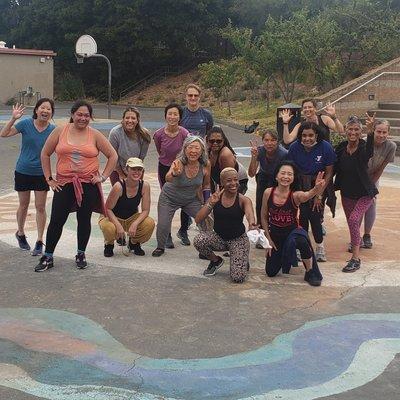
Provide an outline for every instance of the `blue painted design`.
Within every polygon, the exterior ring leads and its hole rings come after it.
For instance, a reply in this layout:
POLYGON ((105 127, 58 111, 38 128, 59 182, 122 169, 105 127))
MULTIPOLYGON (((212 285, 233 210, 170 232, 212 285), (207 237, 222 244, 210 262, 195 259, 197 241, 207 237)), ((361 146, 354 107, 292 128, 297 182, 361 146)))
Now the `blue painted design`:
MULTIPOLYGON (((279 395, 286 399, 299 398, 311 399, 342 392, 366 383, 380 374, 400 349, 400 314, 365 314, 336 317, 307 323, 299 329, 279 336, 271 343, 256 350, 219 358, 186 360, 147 358, 131 352, 114 339, 97 324, 81 316, 57 310, 27 309, 0 309, 0 361, 5 367, 0 367, 0 384, 11 387, 8 381, 4 382, 1 371, 7 371, 14 364, 28 375, 32 381, 43 386, 43 397, 50 398, 46 391, 59 389, 66 396, 60 387, 71 386, 71 393, 79 392, 80 386, 83 394, 88 387, 113 398, 113 390, 141 400, 153 398, 158 395, 173 399, 272 399, 279 395), (365 370, 365 353, 370 357, 370 351, 373 356, 365 370), (350 370, 352 375, 348 380, 350 370)), ((69 396, 60 398, 70 400, 69 396)))

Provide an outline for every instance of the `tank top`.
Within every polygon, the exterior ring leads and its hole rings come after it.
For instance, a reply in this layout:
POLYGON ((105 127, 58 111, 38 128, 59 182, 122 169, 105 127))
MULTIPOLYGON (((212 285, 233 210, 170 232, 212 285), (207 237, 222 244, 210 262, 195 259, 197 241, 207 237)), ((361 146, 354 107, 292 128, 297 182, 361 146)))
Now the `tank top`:
POLYGON ((188 178, 186 174, 185 167, 181 174, 173 178, 172 182, 166 182, 162 188, 162 193, 168 197, 172 202, 181 205, 186 205, 192 201, 197 198, 197 191, 203 183, 204 174, 203 170, 203 166, 199 163, 199 170, 197 174, 192 178, 188 178))
POLYGON ((137 193, 134 197, 128 197, 126 189, 126 181, 120 182, 122 187, 122 194, 119 198, 116 204, 112 210, 116 217, 122 219, 126 219, 138 212, 138 207, 141 201, 142 195, 143 182, 141 179, 139 182, 137 193))
POLYGON ((222 239, 227 240, 231 240, 240 237, 245 231, 245 227, 243 223, 244 212, 240 206, 239 197, 239 193, 238 193, 234 202, 231 207, 224 207, 220 201, 216 203, 213 209, 214 221, 214 230, 222 239))
POLYGON ((272 190, 268 200, 268 224, 270 232, 272 236, 279 236, 284 237, 288 236, 290 232, 294 229, 298 228, 299 224, 298 219, 298 206, 295 205, 293 198, 293 192, 291 191, 288 196, 284 204, 278 205, 273 201, 275 189, 275 186, 272 190))
POLYGON ((56 171, 57 169, 57 179, 65 182, 68 181, 68 177, 76 176, 84 181, 91 178, 92 175, 98 173, 99 169, 99 164, 98 157, 99 151, 95 143, 94 136, 94 130, 87 126, 86 133, 87 139, 85 143, 80 145, 73 145, 68 142, 68 133, 71 124, 67 124, 61 133, 55 151, 58 157, 56 171))
MULTIPOLYGON (((211 166, 211 177, 214 182, 219 185, 220 183, 220 178, 221 168, 219 164, 219 154, 223 148, 221 148, 217 156, 216 164, 211 166)), ((234 167, 235 169, 238 173, 238 177, 239 181, 248 178, 247 173, 245 169, 242 164, 241 164, 237 161, 235 161, 235 165, 234 167)))

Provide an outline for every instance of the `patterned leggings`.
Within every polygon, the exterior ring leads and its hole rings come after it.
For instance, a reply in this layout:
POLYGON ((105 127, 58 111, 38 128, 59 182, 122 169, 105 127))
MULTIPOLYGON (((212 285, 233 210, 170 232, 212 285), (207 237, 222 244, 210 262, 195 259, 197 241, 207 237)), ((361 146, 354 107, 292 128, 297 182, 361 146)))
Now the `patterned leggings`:
POLYGON ((346 217, 350 233, 351 241, 352 246, 359 246, 361 241, 360 228, 363 217, 365 213, 371 205, 373 200, 370 196, 365 196, 358 199, 353 199, 347 198, 342 196, 342 204, 346 217))
POLYGON ((224 251, 228 250, 230 254, 230 273, 231 279, 235 282, 243 282, 246 277, 249 258, 250 244, 246 233, 243 233, 240 237, 230 240, 224 240, 214 231, 210 231, 206 232, 202 232, 197 236, 195 238, 193 243, 198 252, 209 259, 214 251, 224 251))

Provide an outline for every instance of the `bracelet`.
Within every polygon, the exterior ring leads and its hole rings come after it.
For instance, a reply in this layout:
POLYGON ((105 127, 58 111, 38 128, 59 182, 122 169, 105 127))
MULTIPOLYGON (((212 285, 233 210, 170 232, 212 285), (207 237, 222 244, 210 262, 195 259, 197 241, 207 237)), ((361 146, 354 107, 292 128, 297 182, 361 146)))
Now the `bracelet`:
POLYGON ((283 125, 288 125, 290 123, 283 123, 283 125))
POLYGON ((336 116, 331 116, 331 118, 333 121, 337 120, 337 116, 335 115, 336 116))
POLYGON ((212 205, 208 202, 206 205, 209 210, 212 211, 213 209, 213 205, 212 205))
POLYGON ((105 182, 107 178, 103 175, 101 173, 100 178, 101 176, 101 182, 104 183, 105 182))

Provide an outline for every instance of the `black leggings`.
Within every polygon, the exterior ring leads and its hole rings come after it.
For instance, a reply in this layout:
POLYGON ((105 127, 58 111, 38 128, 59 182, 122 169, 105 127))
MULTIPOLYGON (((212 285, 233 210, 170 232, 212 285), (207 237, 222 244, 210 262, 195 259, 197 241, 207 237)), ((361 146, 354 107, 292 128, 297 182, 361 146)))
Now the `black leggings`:
MULTIPOLYGON (((308 259, 312 258, 313 254, 312 250, 306 237, 302 236, 303 235, 296 234, 294 239, 296 247, 300 252, 301 256, 301 259, 308 259)), ((280 262, 275 265, 269 263, 267 257, 266 264, 266 273, 269 277, 273 277, 277 275, 281 268, 280 262)), ((275 245, 278 249, 282 248, 287 237, 275 237, 271 236, 272 239, 275 245)), ((274 251, 276 250, 271 250, 274 251)))
MULTIPOLYGON (((53 253, 62 233, 63 227, 69 216, 71 209, 76 201, 73 185, 71 182, 63 186, 61 191, 55 192, 53 198, 50 222, 47 230, 46 239, 46 253, 53 253)), ((99 197, 99 192, 97 186, 90 183, 82 183, 83 193, 81 207, 77 207, 77 242, 79 251, 85 251, 90 237, 91 229, 91 217, 93 209, 98 201, 99 197)))
POLYGON ((323 206, 321 211, 312 211, 313 200, 308 201, 308 202, 300 204, 300 213, 299 222, 301 226, 304 230, 308 232, 309 224, 310 224, 314 239, 317 244, 323 243, 322 220, 323 222, 323 206))
MULTIPOLYGON (((168 172, 170 168, 170 166, 166 166, 162 164, 159 161, 158 168, 158 174, 160 187, 162 188, 166 181, 165 177, 168 172)), ((186 214, 182 209, 180 215, 181 224, 180 231, 187 231, 189 227, 190 221, 190 216, 186 214)))

